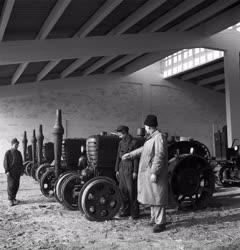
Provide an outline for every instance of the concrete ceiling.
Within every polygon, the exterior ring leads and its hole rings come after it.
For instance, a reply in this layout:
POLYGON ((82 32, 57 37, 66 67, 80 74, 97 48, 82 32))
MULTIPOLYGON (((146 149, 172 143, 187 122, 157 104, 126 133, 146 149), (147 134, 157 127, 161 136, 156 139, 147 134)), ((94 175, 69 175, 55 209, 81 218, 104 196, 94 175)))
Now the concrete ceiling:
MULTIPOLYGON (((92 50, 86 44, 91 37, 103 37, 107 39, 114 37, 120 37, 125 35, 159 33, 178 32, 193 32, 207 36, 215 34, 240 21, 240 0, 130 0, 52 0, 0 0, 0 11, 1 15, 0 22, 0 47, 7 46, 10 55, 11 48, 19 50, 14 54, 21 54, 21 46, 38 40, 40 45, 44 45, 43 40, 50 41, 66 41, 66 46, 59 52, 57 57, 50 57, 43 53, 39 61, 32 57, 18 59, 17 61, 11 60, 6 56, 0 56, 0 85, 21 84, 29 82, 39 82, 44 80, 101 74, 108 74, 114 72, 122 72, 129 74, 157 61, 174 52, 178 48, 166 49, 159 52, 150 50, 151 45, 149 45, 149 51, 145 49, 141 51, 127 49, 117 50, 113 53, 101 55, 93 52, 82 56, 71 54, 65 55, 69 51, 73 50, 70 45, 70 38, 85 42, 86 50, 92 50)), ((209 81, 201 76, 189 79, 208 87, 213 82, 222 84, 222 72, 218 75, 213 74, 209 81)), ((111 47, 110 40, 106 40, 106 47, 111 47)), ((138 42, 136 35, 135 42, 137 48, 138 42)), ((95 47, 101 46, 97 41, 95 47)), ((220 85, 215 89, 221 91, 220 85)), ((39 48, 34 45, 33 49, 39 48)))

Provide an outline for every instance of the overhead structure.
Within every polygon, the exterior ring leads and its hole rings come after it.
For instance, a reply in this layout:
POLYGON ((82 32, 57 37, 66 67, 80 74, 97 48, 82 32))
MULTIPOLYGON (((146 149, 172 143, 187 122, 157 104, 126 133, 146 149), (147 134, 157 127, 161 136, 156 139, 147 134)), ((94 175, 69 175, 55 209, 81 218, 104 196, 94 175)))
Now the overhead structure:
MULTIPOLYGON (((0 85, 14 85, 19 83, 36 82, 64 78, 94 75, 99 74, 106 75, 117 72, 124 74, 129 74, 160 60, 165 57, 181 49, 181 43, 175 43, 177 32, 186 32, 185 41, 185 46, 192 47, 197 46, 195 42, 189 38, 193 33, 198 37, 202 37, 202 45, 217 48, 224 47, 227 42, 216 42, 218 37, 208 38, 217 33, 240 21, 239 13, 240 9, 240 0, 223 1, 219 0, 177 0, 173 1, 159 0, 142 0, 136 1, 114 0, 97 0, 90 3, 82 1, 66 0, 34 1, 34 4, 26 0, 19 1, 5 0, 0 7, 1 16, 0 21, 0 38, 3 42, 0 45, 9 46, 16 46, 11 48, 19 51, 17 60, 10 59, 10 54, 0 56, 0 85), (55 52, 60 55, 56 58, 47 53, 41 53, 41 58, 35 58, 33 53, 30 49, 26 54, 28 58, 18 56, 25 51, 20 49, 21 45, 39 41, 40 46, 36 45, 37 50, 41 52, 41 44, 50 41, 56 41, 63 39, 67 41, 59 53, 60 48, 56 47, 55 52), (125 44, 120 42, 113 44, 120 49, 109 48, 110 52, 95 53, 92 49, 91 44, 87 44, 89 37, 96 41, 95 47, 99 49, 98 38, 107 41, 115 37, 124 38, 130 35, 135 35, 134 41, 136 48, 131 47, 127 50, 123 49, 125 44), (160 43, 159 50, 154 49, 149 42, 149 48, 141 49, 145 36, 149 37, 150 33, 158 33, 166 37, 165 43, 160 43), (85 54, 80 50, 76 53, 67 52, 75 49, 68 43, 72 40, 79 39, 79 43, 85 44, 84 50, 90 52, 85 54)), ((227 40, 227 34, 222 34, 227 40)))
POLYGON ((81 0, 36 0, 32 1, 26 0, 1 0, 0 5, 0 86, 7 85, 16 85, 20 84, 45 82, 45 84, 56 81, 63 83, 66 78, 69 83, 72 79, 87 78, 104 79, 114 74, 118 76, 126 76, 154 63, 183 49, 198 48, 212 49, 224 52, 225 57, 207 65, 201 65, 197 68, 185 71, 174 76, 186 81, 190 81, 200 86, 210 88, 215 91, 226 93, 227 119, 230 141, 238 135, 237 128, 239 128, 237 99, 238 101, 239 63, 240 37, 237 24, 240 20, 240 0, 176 0, 172 1, 164 0, 140 0, 136 1, 116 0, 97 0, 93 1, 81 0), (237 28, 227 29, 232 26, 237 28))

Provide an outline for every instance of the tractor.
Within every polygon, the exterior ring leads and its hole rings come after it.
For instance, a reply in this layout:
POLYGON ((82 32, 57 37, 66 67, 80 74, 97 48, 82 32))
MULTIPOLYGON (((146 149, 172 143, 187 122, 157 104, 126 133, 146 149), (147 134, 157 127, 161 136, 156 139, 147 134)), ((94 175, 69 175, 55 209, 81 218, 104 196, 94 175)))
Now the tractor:
POLYGON ((234 139, 231 147, 227 149, 226 153, 226 157, 227 159, 220 162, 219 161, 220 168, 218 176, 219 178, 220 183, 225 187, 234 186, 239 186, 240 184, 240 145, 236 142, 240 141, 238 139, 234 139))

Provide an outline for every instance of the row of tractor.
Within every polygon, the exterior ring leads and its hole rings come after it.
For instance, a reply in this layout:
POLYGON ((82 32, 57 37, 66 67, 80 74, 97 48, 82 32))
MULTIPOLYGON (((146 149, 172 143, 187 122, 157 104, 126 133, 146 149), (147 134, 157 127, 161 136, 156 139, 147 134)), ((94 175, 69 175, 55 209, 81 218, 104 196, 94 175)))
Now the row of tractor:
MULTIPOLYGON (((79 210, 90 220, 102 221, 111 219, 116 215, 120 208, 121 204, 121 198, 115 174, 115 163, 119 141, 119 138, 115 135, 108 135, 105 133, 84 138, 63 139, 64 130, 62 124, 62 117, 61 110, 57 110, 56 116, 56 120, 53 131, 53 142, 43 143, 44 139, 41 124, 37 137, 34 130, 30 146, 28 143, 26 132, 24 132, 23 147, 25 174, 31 176, 40 183, 40 188, 43 195, 49 198, 54 198, 68 209, 75 210, 79 210)), ((215 190, 215 177, 210 153, 207 147, 198 141, 192 140, 187 141, 174 141, 169 143, 168 148, 169 172, 169 185, 170 199, 180 208, 184 207, 203 208, 207 206, 215 190)), ((136 138, 139 146, 143 145, 145 139, 142 128, 136 138)))

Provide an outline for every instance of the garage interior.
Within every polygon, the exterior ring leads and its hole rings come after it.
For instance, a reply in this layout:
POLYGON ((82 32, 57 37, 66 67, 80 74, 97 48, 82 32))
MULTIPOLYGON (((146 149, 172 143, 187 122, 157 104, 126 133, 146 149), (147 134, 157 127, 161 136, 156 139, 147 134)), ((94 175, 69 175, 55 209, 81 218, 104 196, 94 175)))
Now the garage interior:
MULTIPOLYGON (((64 128, 63 138, 87 138, 105 131, 109 134, 121 124, 127 125, 132 135, 136 136, 137 128, 143 127, 144 118, 149 114, 154 114, 158 117, 160 130, 176 137, 193 138, 205 144, 209 149, 212 157, 217 156, 214 141, 214 133, 227 125, 228 148, 232 145, 234 139, 240 139, 239 97, 240 89, 240 64, 239 60, 240 40, 240 0, 93 0, 0 0, 0 161, 3 162, 4 154, 10 146, 11 139, 15 137, 21 142, 25 130, 30 144, 33 128, 38 132, 39 124, 43 125, 44 142, 53 141, 53 128, 56 117, 56 109, 62 109, 62 124, 64 128)), ((173 244, 163 242, 162 249, 194 249, 194 245, 179 241, 173 244)), ((126 245, 113 246, 103 243, 100 249, 125 249, 126 245)), ((130 238, 131 249, 147 249, 145 243, 136 247, 130 238)), ((51 241, 45 248, 64 249, 65 244, 53 246, 51 241)), ((84 249, 97 249, 97 239, 90 246, 85 245, 84 249)), ((234 207, 233 218, 237 221, 239 207, 234 207)), ((155 241, 150 249, 160 249, 155 241)), ((68 212, 69 217, 76 221, 76 216, 68 212)), ((4 165, 0 164, 0 173, 4 173, 4 165)), ((38 245, 26 246, 37 250, 38 245)), ((208 244, 202 249, 213 249, 208 244)), ((202 214, 198 214, 196 218, 200 221, 202 214)), ((239 191, 234 188, 232 196, 239 191)), ((21 248, 13 242, 11 246, 21 248)), ((1 196, 5 197, 1 188, 1 196)), ((239 227, 236 223, 232 228, 239 227)), ((214 214, 219 212, 214 208, 214 214)), ((236 228, 235 235, 239 232, 236 228)))

